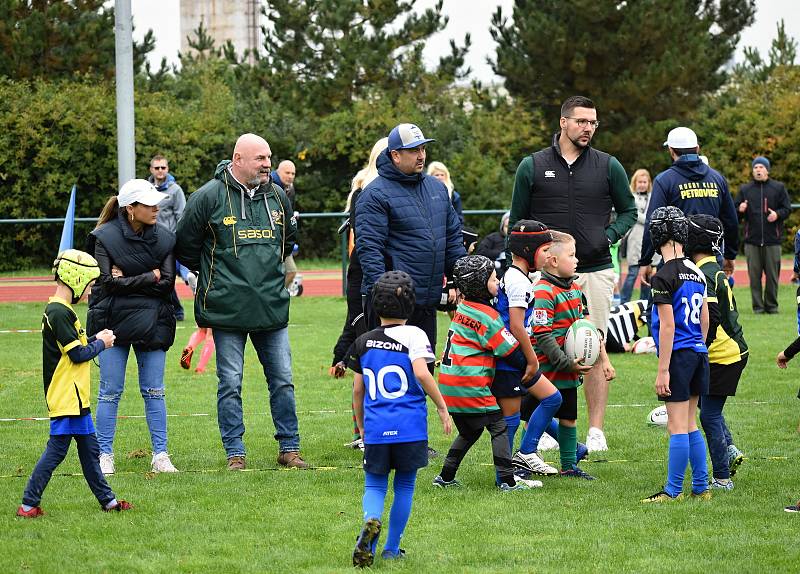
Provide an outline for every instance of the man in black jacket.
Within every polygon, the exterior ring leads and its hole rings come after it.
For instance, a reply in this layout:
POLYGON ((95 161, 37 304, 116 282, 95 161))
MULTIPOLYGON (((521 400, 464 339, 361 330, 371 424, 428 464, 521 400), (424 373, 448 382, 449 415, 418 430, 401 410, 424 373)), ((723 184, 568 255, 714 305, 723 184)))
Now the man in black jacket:
MULTIPOLYGON (((523 159, 516 172, 509 223, 512 227, 519 219, 535 219, 555 230, 571 234, 576 240, 578 264, 576 281, 587 296, 590 319, 601 333, 605 334, 616 281, 609 247, 619 241, 636 222, 637 212, 625 170, 615 157, 591 147, 591 140, 599 124, 594 103, 584 96, 571 96, 562 103, 559 131, 553 137, 552 145, 523 159), (612 207, 618 216, 611 222, 612 207)), ((603 428, 610 381, 615 375, 612 364, 606 358, 584 376, 584 388, 589 417, 589 429, 586 443, 590 452, 608 450, 603 428)))
POLYGON ((759 156, 752 161, 753 180, 741 186, 736 201, 738 211, 745 224, 744 238, 753 311, 758 314, 766 312, 772 314, 778 313, 778 300, 777 295, 780 270, 781 244, 784 238, 783 221, 789 216, 791 209, 790 199, 783 183, 769 178, 770 161, 766 158, 759 156), (766 275, 766 284, 762 292, 762 275, 766 275))

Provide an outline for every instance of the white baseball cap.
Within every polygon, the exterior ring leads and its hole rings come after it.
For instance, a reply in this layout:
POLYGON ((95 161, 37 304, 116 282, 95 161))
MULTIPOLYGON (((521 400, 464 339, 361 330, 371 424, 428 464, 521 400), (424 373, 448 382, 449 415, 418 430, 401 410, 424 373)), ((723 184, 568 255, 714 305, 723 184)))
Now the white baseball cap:
POLYGON ((688 149, 698 147, 698 141, 696 133, 692 129, 685 127, 678 127, 671 130, 668 135, 666 140, 663 145, 676 149, 688 149))
POLYGON ((142 179, 132 179, 125 183, 121 188, 117 197, 118 203, 121 208, 135 203, 139 203, 149 206, 154 206, 167 197, 167 194, 157 191, 153 184, 146 180, 142 179))

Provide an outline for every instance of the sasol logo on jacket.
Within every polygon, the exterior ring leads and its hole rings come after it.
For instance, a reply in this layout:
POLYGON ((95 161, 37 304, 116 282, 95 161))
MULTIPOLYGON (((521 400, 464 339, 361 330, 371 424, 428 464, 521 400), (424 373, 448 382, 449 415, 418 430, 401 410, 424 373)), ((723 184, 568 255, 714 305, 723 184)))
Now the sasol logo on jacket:
POLYGON ((545 178, 555 178, 556 176, 555 171, 553 170, 546 170, 544 173, 545 178))
POLYGON ((275 237, 274 231, 271 229, 241 229, 237 231, 238 238, 243 239, 274 239, 275 237))

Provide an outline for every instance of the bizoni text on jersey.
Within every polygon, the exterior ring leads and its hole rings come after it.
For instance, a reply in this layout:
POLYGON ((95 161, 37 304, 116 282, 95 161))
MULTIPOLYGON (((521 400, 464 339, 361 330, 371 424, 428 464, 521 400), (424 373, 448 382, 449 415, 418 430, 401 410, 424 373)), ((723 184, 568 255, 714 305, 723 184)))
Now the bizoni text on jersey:
POLYGON ((397 342, 385 341, 370 339, 366 340, 366 347, 369 348, 384 349, 394 351, 403 351, 403 345, 397 342))

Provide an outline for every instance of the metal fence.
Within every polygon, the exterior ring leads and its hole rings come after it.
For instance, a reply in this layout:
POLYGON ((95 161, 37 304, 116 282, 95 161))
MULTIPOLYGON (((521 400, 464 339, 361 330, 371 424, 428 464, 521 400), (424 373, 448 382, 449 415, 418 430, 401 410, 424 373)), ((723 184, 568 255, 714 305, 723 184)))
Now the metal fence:
MULTIPOLYGON (((31 225, 46 224, 64 224, 66 218, 42 218, 32 219, 0 219, 0 225, 5 224, 31 225)), ((343 232, 340 236, 340 249, 342 281, 342 293, 345 294, 346 288, 346 273, 348 261, 348 234, 343 232)), ((324 219, 338 219, 341 223, 348 219, 348 215, 346 212, 310 212, 306 213, 300 213, 299 217, 301 220, 324 219)), ((493 215, 502 215, 507 210, 499 209, 488 209, 486 210, 466 210, 462 213, 466 216, 493 215)), ((95 217, 75 217, 75 223, 95 223, 98 219, 95 217)))
MULTIPOLYGON (((348 258, 348 234, 342 233, 340 237, 341 270, 342 274, 342 289, 344 295, 346 288, 346 274, 348 258)), ((5 224, 20 224, 27 225, 64 223, 65 218, 42 218, 38 219, 0 219, 0 225, 5 224)), ((347 212, 310 212, 299 214, 300 220, 319 219, 337 219, 343 222, 348 218, 347 212)), ((463 210, 463 216, 498 215, 505 213, 505 209, 486 209, 484 210, 463 210)), ((97 217, 89 218, 84 217, 80 218, 75 217, 75 223, 92 223, 97 221, 97 217)), ((796 209, 800 208, 800 202, 791 204, 792 209, 796 209)))

